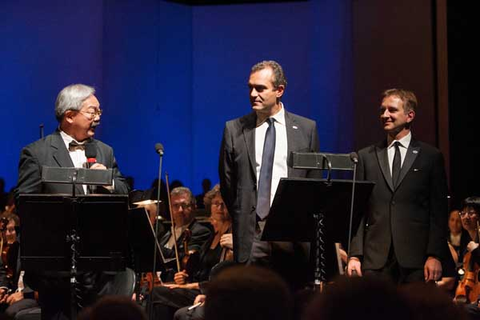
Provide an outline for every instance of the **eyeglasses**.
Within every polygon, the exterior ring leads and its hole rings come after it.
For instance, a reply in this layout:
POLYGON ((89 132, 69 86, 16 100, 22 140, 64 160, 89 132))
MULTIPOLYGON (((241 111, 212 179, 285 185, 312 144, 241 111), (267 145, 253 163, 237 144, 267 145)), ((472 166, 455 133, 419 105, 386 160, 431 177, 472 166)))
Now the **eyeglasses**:
POLYGON ((190 203, 178 203, 176 204, 172 204, 172 208, 176 210, 180 209, 181 207, 184 210, 191 207, 192 204, 190 203))
POLYGON ((213 206, 220 207, 224 207, 225 205, 225 203, 223 202, 212 202, 211 205, 213 206))
POLYGON ((459 214, 461 217, 468 215, 470 217, 476 216, 478 214, 474 211, 472 210, 470 211, 460 211, 459 214))
POLYGON ((97 111, 81 111, 79 112, 86 116, 89 120, 91 120, 98 116, 99 117, 103 114, 103 110, 99 109, 95 110, 97 111))

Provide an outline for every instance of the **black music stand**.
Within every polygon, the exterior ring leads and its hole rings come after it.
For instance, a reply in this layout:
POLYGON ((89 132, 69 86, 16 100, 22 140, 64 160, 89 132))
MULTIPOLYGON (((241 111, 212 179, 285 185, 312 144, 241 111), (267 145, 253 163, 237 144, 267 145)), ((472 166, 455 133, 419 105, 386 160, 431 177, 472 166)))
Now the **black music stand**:
POLYGON ((149 219, 148 213, 144 207, 129 209, 129 225, 128 229, 129 235, 129 243, 131 247, 133 255, 133 268, 136 273, 149 272, 153 272, 153 256, 154 254, 151 249, 156 241, 156 247, 158 251, 156 267, 156 271, 163 270, 165 264, 176 259, 165 259, 165 258, 159 244, 158 239, 155 235, 154 229, 149 219))
POLYGON ((116 271, 125 270, 126 264, 128 195, 99 195, 75 196, 75 188, 76 184, 99 185, 112 185, 112 170, 92 170, 80 168, 55 168, 43 167, 42 182, 49 183, 72 184, 72 195, 20 194, 18 201, 18 209, 22 224, 21 261, 23 268, 35 272, 39 270, 57 272, 66 271, 70 273, 71 309, 71 317, 75 320, 77 315, 76 300, 77 272, 82 271, 116 271))
POLYGON ((289 160, 289 165, 296 169, 328 170, 327 179, 287 178, 281 178, 261 239, 269 241, 303 241, 315 244, 315 288, 322 290, 327 278, 327 271, 331 276, 333 269, 333 264, 334 242, 340 242, 349 246, 352 230, 356 230, 367 203, 374 184, 373 182, 361 181, 355 181, 356 163, 350 154, 300 153, 291 153, 289 160), (334 180, 330 179, 332 170, 354 171, 353 180, 334 180))

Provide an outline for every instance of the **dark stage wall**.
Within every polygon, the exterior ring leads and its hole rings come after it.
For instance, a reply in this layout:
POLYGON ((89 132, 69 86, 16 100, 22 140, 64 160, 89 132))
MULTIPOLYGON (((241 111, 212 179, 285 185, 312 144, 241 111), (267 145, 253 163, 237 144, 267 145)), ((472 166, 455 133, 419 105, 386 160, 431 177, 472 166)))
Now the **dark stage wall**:
POLYGON ((0 177, 5 177, 8 189, 16 184, 18 157, 22 146, 39 138, 38 125, 44 122, 46 135, 56 129, 53 112, 55 97, 61 88, 72 83, 86 83, 94 86, 105 113, 97 137, 113 146, 122 172, 135 178, 135 187, 146 189, 157 175, 158 158, 154 150, 155 143, 160 142, 165 145, 164 170, 169 172, 170 180, 178 179, 198 193, 203 177, 217 182, 218 151, 225 121, 250 112, 247 84, 250 66, 262 59, 278 60, 286 71, 288 84, 284 102, 288 110, 317 120, 322 150, 328 152, 349 152, 384 138, 378 122, 379 93, 388 87, 403 87, 417 92, 421 106, 414 129, 416 137, 438 145, 438 104, 435 1, 404 0, 386 3, 380 0, 331 0, 227 5, 191 6, 158 0, 126 1, 103 0, 63 1, 5 0, 0 2, 0 87, 2 126, 0 177))

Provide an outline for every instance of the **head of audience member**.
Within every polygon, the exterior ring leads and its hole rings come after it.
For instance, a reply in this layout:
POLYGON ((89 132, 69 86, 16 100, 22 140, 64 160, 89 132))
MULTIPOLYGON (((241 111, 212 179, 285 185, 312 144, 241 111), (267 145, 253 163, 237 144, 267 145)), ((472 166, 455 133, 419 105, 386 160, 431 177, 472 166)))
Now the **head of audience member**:
POLYGON ((207 299, 205 305, 205 319, 212 320, 241 320, 245 319, 254 320, 287 320, 292 318, 292 297, 287 285, 280 276, 270 270, 253 266, 233 266, 220 271, 211 282, 208 288, 207 299))
POLYGON ((480 197, 469 197, 463 200, 462 205, 462 210, 460 211, 460 215, 463 228, 470 232, 477 230, 478 214, 480 211, 480 197))
POLYGON ((448 226, 450 234, 455 235, 462 233, 462 224, 460 216, 460 211, 456 209, 451 211, 449 215, 448 226))
POLYGON ((231 218, 224 202, 221 195, 220 188, 219 184, 216 184, 213 189, 206 193, 204 200, 205 206, 210 213, 210 222, 214 228, 215 234, 223 234, 227 232, 231 225, 231 218))
POLYGON ((412 310, 412 320, 436 319, 449 320, 467 320, 467 316, 464 309, 454 303, 448 293, 440 288, 434 285, 422 283, 414 283, 399 287, 400 293, 405 299, 410 310, 412 310))
POLYGON ((332 284, 327 286, 324 292, 313 299, 307 308, 305 314, 305 320, 349 320, 354 319, 385 320, 385 319, 400 320, 411 319, 411 312, 407 307, 407 303, 398 292, 396 286, 385 278, 379 277, 367 277, 340 278, 332 284))
POLYGON ((252 67, 248 83, 250 99, 252 108, 257 114, 258 118, 266 118, 275 114, 281 109, 281 105, 280 101, 285 91, 287 83, 282 67, 276 61, 263 61, 256 64, 252 67))
POLYGON ((1 220, 2 224, 1 227, 5 227, 4 236, 4 240, 9 244, 11 244, 17 241, 17 230, 19 229, 20 223, 19 217, 16 214, 12 213, 7 213, 3 215, 2 216, 1 220))
POLYGON ((414 93, 410 91, 399 89, 389 89, 384 91, 382 97, 382 101, 380 109, 380 119, 384 129, 388 135, 397 140, 402 138, 407 135, 415 117, 417 105, 417 99, 414 93))
POLYGON ((176 187, 171 192, 171 202, 172 213, 175 225, 177 227, 185 226, 190 224, 194 219, 194 214, 196 209, 196 205, 195 198, 189 188, 183 187, 176 187))
POLYGON ((134 302, 129 298, 117 296, 107 296, 102 298, 94 305, 83 310, 78 317, 79 320, 102 320, 106 319, 119 320, 147 320, 148 318, 144 311, 134 302))
POLYGON ((95 96, 95 88, 81 84, 73 84, 61 90, 57 97, 55 105, 55 115, 60 124, 60 129, 69 135, 77 141, 81 142, 93 137, 96 129, 100 122, 100 117, 102 113, 98 99, 95 96))

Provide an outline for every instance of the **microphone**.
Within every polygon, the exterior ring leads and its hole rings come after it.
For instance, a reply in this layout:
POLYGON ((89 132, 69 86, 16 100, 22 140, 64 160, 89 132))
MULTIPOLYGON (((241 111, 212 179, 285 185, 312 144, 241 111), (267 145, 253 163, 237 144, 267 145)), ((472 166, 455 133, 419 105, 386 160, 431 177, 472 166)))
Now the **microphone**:
POLYGON ((155 145, 155 149, 157 153, 161 156, 163 156, 164 152, 164 148, 162 143, 156 143, 155 145))
POLYGON ((353 162, 356 164, 358 163, 358 154, 355 152, 351 152, 350 154, 350 158, 352 161, 353 162))
POLYGON ((85 155, 87 159, 86 166, 86 168, 90 168, 90 167, 98 161, 96 161, 97 151, 96 146, 92 143, 86 143, 85 146, 85 155))

